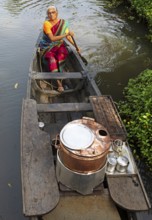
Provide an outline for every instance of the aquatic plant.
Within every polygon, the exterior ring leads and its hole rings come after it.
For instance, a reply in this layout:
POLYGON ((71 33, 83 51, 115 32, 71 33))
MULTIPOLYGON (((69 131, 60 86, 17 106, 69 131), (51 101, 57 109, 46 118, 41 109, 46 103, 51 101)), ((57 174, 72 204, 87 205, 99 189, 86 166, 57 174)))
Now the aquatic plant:
POLYGON ((152 1, 150 0, 133 0, 131 1, 130 1, 132 6, 136 11, 139 16, 145 18, 147 20, 149 28, 150 33, 149 36, 148 36, 152 43, 152 1))
POLYGON ((107 3, 107 7, 110 8, 115 8, 122 4, 124 0, 111 0, 107 3))

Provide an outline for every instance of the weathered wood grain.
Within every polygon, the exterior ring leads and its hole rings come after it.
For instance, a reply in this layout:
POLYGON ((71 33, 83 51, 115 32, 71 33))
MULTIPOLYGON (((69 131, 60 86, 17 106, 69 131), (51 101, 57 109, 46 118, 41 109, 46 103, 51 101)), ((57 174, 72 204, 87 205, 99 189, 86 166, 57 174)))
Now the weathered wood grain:
POLYGON ((22 117, 21 132, 21 168, 22 184, 23 206, 23 211, 26 216, 42 215, 52 210, 57 204, 59 200, 59 192, 55 174, 53 158, 49 135, 39 129, 38 124, 36 104, 37 103, 33 100, 28 99, 23 101, 22 117))
POLYGON ((37 104, 37 111, 40 112, 68 112, 73 111, 77 112, 82 111, 91 111, 92 109, 91 105, 89 104, 91 103, 54 103, 52 104, 37 104))
POLYGON ((90 101, 93 108, 94 113, 96 120, 100 123, 105 127, 106 127, 112 139, 116 139, 119 138, 123 140, 126 140, 127 133, 125 128, 120 117, 118 112, 111 97, 111 96, 106 95, 102 95, 100 96, 90 96, 90 101))
POLYGON ((36 74, 32 74, 32 78, 35 79, 44 79, 42 80, 51 79, 68 79, 66 78, 71 79, 82 79, 83 77, 82 73, 80 72, 61 72, 63 73, 58 72, 58 73, 45 72, 41 73, 43 72, 37 72, 36 74))
POLYGON ((115 203, 119 205, 121 207, 130 211, 136 211, 147 210, 149 209, 149 205, 146 200, 145 195, 141 186, 140 181, 138 177, 138 175, 126 176, 122 175, 124 176, 118 175, 120 176, 112 176, 108 175, 107 179, 109 191, 111 196, 115 203))

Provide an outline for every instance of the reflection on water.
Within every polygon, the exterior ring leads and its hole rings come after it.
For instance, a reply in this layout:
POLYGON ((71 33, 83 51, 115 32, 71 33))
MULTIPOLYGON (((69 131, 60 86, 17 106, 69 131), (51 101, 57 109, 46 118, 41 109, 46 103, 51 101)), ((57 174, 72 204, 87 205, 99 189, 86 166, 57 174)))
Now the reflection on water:
POLYGON ((77 43, 81 49, 82 55, 88 60, 89 64, 88 69, 93 77, 97 73, 97 82, 103 94, 111 94, 116 100, 122 97, 122 90, 129 78, 135 76, 143 69, 150 66, 151 60, 151 48, 143 39, 145 32, 144 28, 135 23, 130 24, 126 22, 122 15, 117 12, 111 13, 103 8, 108 0, 79 0, 75 1, 71 0, 59 0, 55 1, 45 0, 0 0, 0 12, 1 16, 0 23, 1 30, 0 35, 1 44, 0 45, 0 102, 1 106, 0 111, 0 132, 1 148, 0 159, 1 163, 0 170, 1 186, 0 191, 1 195, 0 200, 0 218, 7 220, 13 220, 24 219, 22 212, 22 206, 20 176, 20 119, 22 100, 26 93, 26 86, 29 66, 34 46, 40 29, 44 20, 46 13, 46 8, 51 4, 55 3, 59 11, 59 16, 69 21, 71 29, 75 31, 75 38, 77 43), (18 88, 13 87, 18 82, 18 88))
POLYGON ((14 15, 14 16, 19 14, 23 11, 27 9, 30 10, 34 9, 38 7, 44 8, 45 9, 49 3, 48 0, 44 1, 46 0, 41 1, 43 0, 32 0, 34 1, 28 0, 7 0, 9 1, 4 1, 3 6, 4 8, 8 10, 10 14, 14 15))

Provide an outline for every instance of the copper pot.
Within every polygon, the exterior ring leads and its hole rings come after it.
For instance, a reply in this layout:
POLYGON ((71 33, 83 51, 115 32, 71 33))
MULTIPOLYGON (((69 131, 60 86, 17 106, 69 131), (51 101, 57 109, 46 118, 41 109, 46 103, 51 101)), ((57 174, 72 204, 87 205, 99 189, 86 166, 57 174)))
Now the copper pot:
POLYGON ((110 137, 107 130, 100 124, 89 118, 85 118, 77 120, 76 120, 69 123, 61 130, 60 135, 60 142, 59 155, 60 159, 65 166, 71 170, 82 173, 94 172, 100 169, 105 165, 108 151, 109 151, 110 143, 111 145, 110 137), (79 131, 80 128, 80 133, 79 131))

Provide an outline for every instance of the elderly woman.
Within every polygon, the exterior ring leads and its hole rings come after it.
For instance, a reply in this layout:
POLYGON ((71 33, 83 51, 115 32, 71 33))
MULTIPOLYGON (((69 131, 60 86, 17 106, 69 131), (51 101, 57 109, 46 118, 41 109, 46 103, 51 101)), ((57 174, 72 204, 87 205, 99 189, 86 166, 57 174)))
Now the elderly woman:
MULTIPOLYGON (((48 62, 48 67, 50 72, 62 72, 63 67, 65 62, 65 60, 68 54, 68 51, 64 44, 62 39, 66 37, 73 45, 73 42, 71 38, 74 34, 73 32, 69 31, 68 27, 68 23, 64 20, 58 18, 58 12, 56 7, 55 6, 51 6, 47 8, 47 12, 48 20, 45 21, 43 25, 43 32, 44 32, 42 40, 40 42, 40 48, 43 49, 49 48, 45 54, 44 57, 48 62)), ((58 91, 62 92, 64 89, 60 80, 57 80, 58 87, 58 91)))

